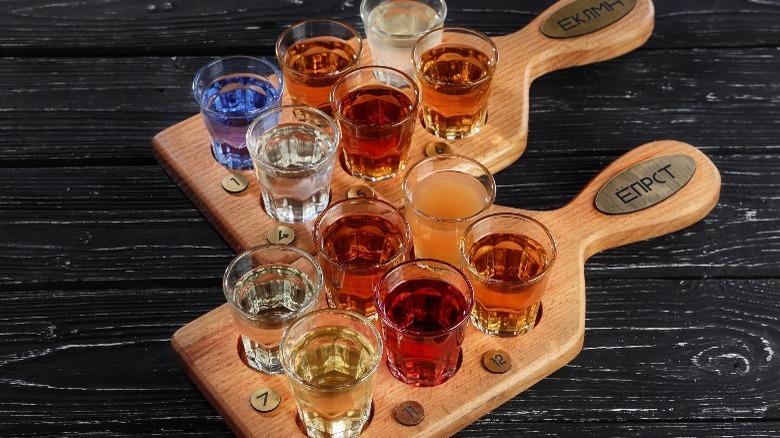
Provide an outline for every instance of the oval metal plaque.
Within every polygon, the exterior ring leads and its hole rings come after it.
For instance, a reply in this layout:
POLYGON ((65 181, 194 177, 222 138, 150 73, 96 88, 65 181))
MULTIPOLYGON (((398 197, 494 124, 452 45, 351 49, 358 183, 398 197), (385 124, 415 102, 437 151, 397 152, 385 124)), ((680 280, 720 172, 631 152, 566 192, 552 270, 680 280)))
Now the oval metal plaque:
POLYGON ((551 38, 571 38, 597 31, 614 23, 629 13, 636 4, 636 0, 578 0, 565 6, 554 12, 545 20, 541 27, 542 33, 551 38))
POLYGON ((623 214, 635 212, 655 205, 670 197, 684 186, 694 175, 696 168, 696 163, 690 156, 673 154, 656 157, 638 163, 622 171, 609 180, 599 191, 595 199, 595 205, 601 211, 607 214, 623 214))

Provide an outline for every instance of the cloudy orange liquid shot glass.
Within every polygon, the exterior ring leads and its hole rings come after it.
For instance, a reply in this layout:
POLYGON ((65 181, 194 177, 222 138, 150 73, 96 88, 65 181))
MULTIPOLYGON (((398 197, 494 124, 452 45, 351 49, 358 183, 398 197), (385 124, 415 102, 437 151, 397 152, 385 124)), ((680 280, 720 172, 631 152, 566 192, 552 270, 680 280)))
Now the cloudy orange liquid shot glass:
POLYGON ((403 190, 405 198, 405 211, 413 239, 415 257, 420 258, 431 258, 445 261, 459 268, 461 261, 459 242, 464 230, 494 203, 496 189, 495 182, 490 172, 477 161, 463 155, 443 154, 424 159, 410 168, 403 181, 403 190))

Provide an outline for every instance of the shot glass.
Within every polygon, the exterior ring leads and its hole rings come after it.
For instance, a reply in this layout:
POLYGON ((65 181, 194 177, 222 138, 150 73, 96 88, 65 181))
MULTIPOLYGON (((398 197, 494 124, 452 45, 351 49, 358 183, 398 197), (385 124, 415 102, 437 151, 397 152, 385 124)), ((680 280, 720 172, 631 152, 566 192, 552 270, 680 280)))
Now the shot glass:
POLYGON ((248 147, 254 163, 255 172, 260 184, 264 206, 268 215, 282 222, 304 222, 313 219, 328 206, 333 167, 340 138, 340 132, 335 122, 324 113, 314 108, 294 105, 275 108, 262 113, 250 126, 246 135, 248 147))
POLYGON ((413 76, 414 70, 410 54, 415 42, 426 32, 433 29, 443 26, 447 11, 445 0, 362 0, 360 7, 360 12, 366 34, 367 41, 371 49, 372 58, 375 65, 392 67, 402 71, 409 76, 413 76))
POLYGON ((415 257, 421 258, 432 258, 445 261, 458 267, 461 263, 459 242, 464 230, 494 203, 496 189, 495 182, 490 172, 477 161, 466 156, 451 154, 443 154, 424 159, 409 169, 404 178, 403 189, 405 200, 405 210, 413 239, 415 257))
POLYGON ((357 67, 362 55, 362 40, 359 33, 351 27, 337 21, 322 19, 301 21, 293 25, 282 33, 276 43, 276 54, 284 76, 288 92, 294 104, 315 107, 329 114, 331 110, 330 101, 330 91, 335 82, 345 73, 357 67))
POLYGON ((479 32, 464 28, 444 27, 429 31, 416 42, 412 51, 412 58, 415 68, 415 74, 420 85, 422 98, 421 109, 421 121, 426 130, 440 137, 450 139, 466 138, 478 132, 487 121, 487 105, 492 79, 499 59, 497 47, 490 38, 479 32))
POLYGON ((309 437, 336 437, 345 438, 358 436, 370 415, 375 378, 382 356, 383 348, 380 333, 370 321, 354 312, 338 309, 323 309, 308 314, 298 320, 286 330, 281 343, 282 363, 301 418, 309 437))
POLYGON ((266 109, 279 106, 284 86, 282 75, 274 65, 262 59, 246 56, 232 56, 214 60, 202 67, 193 80, 193 91, 195 99, 199 105, 204 123, 211 136, 212 152, 217 161, 228 168, 244 170, 252 168, 252 160, 245 143, 247 128, 254 119, 266 109))
POLYGON ((374 288, 381 278, 390 268, 404 261, 410 242, 409 227, 404 217, 394 206, 375 198, 354 198, 343 200, 332 205, 319 216, 314 225, 314 237, 318 250, 318 259, 323 269, 329 306, 337 308, 351 310, 368 317, 375 317, 375 305, 374 288))
POLYGON ((376 287, 376 304, 387 353, 387 362, 390 372, 399 380, 410 385, 421 387, 435 386, 445 382, 455 375, 462 361, 461 345, 464 339, 466 324, 472 311, 474 295, 472 287, 464 275, 453 266, 437 260, 421 259, 403 263, 389 271, 376 287))
POLYGON ((334 117, 338 121, 342 134, 342 146, 347 167, 351 175, 371 181, 378 181, 396 176, 405 166, 409 153, 419 101, 419 90, 414 80, 398 70, 387 67, 370 66, 357 69, 345 75, 335 84, 331 94, 331 101, 334 117))
POLYGON ((279 346, 283 331, 296 318, 317 308, 322 287, 322 272, 320 266, 308 253, 295 247, 279 245, 261 245, 239 254, 228 266, 223 277, 223 288, 225 296, 232 310, 233 317, 241 337, 248 364, 254 369, 270 374, 278 374, 283 372, 279 354, 279 346))
POLYGON ((546 289, 550 271, 555 261, 557 254, 555 239, 544 225, 531 217, 512 213, 500 213, 486 216, 476 221, 465 231, 460 244, 464 270, 475 289, 475 303, 471 318, 475 326, 486 334, 507 337, 523 334, 534 328, 540 303, 546 289))

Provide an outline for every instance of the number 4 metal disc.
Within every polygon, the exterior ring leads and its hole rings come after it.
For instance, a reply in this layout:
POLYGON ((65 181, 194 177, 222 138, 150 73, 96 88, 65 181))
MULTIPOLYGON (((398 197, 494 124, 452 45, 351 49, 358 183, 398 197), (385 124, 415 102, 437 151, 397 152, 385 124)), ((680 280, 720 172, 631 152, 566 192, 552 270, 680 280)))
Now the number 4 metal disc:
POLYGON ((267 234, 267 238, 270 243, 275 244, 289 245, 295 238, 295 233, 293 229, 287 226, 280 225, 269 230, 267 234))

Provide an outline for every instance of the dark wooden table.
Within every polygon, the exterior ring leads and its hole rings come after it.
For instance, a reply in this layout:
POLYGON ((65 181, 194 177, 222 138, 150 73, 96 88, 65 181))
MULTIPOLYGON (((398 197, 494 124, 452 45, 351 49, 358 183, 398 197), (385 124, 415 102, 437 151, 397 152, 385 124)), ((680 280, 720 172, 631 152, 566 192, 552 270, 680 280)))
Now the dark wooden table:
MULTIPOLYGON (((219 279, 233 252, 153 159, 150 140, 155 133, 198 112, 189 87, 196 70, 213 56, 242 53, 272 56, 273 43, 284 27, 306 17, 332 17, 360 27, 358 0, 176 1, 96 1, 6 0, 0 3, 0 310, 0 436, 86 434, 228 435, 230 430, 175 363, 168 340, 175 330, 223 302, 219 279)), ((598 254, 587 263, 587 329, 583 351, 568 365, 462 431, 461 436, 553 435, 780 436, 780 3, 775 0, 656 1, 656 30, 643 48, 613 61, 552 73, 532 85, 529 148, 516 164, 498 174, 498 204, 546 210, 563 205, 604 166, 634 146, 658 139, 677 139, 700 147, 719 166, 723 180, 720 202, 705 220, 679 233, 598 254)), ((551 0, 450 0, 447 22, 499 35, 519 29, 552 4, 551 0)))

